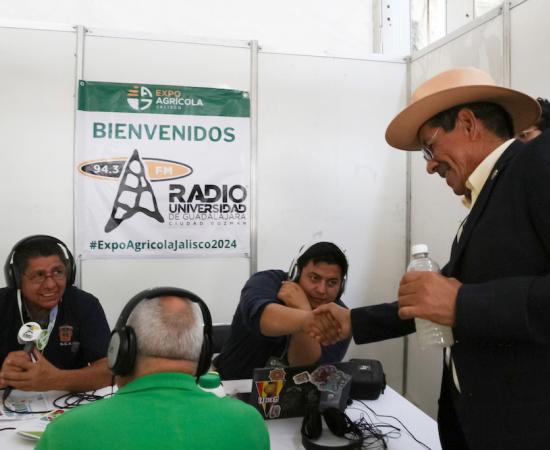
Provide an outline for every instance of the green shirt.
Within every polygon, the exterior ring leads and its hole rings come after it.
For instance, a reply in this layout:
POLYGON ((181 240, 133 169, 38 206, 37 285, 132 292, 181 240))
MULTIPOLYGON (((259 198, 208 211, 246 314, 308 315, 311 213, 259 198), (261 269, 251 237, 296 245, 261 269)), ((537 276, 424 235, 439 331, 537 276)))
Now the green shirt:
POLYGON ((235 450, 240 449, 269 450, 269 435, 261 415, 251 406, 230 397, 220 398, 213 394, 200 389, 191 375, 181 373, 165 372, 140 377, 123 387, 111 398, 80 406, 63 414, 49 425, 37 445, 37 450, 90 449, 104 449, 123 450, 150 449, 235 450))

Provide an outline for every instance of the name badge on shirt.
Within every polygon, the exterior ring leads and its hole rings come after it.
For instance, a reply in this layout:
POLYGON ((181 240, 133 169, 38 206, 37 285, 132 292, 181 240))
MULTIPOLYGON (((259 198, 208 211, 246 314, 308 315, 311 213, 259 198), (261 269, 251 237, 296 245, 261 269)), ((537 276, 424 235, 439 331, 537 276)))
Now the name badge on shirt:
POLYGON ((74 327, 70 325, 63 325, 59 327, 59 341, 61 346, 68 346, 72 345, 74 327))

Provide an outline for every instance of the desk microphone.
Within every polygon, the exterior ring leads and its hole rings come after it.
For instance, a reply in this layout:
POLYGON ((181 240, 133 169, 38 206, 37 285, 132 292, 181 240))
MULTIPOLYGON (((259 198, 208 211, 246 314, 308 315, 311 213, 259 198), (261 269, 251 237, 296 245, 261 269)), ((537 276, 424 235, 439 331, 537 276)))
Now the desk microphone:
POLYGON ((17 340, 18 338, 18 343, 24 345, 23 349, 29 356, 32 362, 36 362, 32 351, 42 334, 42 328, 38 323, 34 322, 28 322, 23 324, 18 333, 17 340))
POLYGON ((42 330, 39 324, 35 322, 28 322, 23 324, 19 330, 17 337, 18 343, 24 345, 24 351, 31 355, 36 342, 39 338, 42 332, 42 330))
MULTIPOLYGON (((36 362, 33 355, 32 356, 32 351, 35 346, 36 341, 38 340, 41 334, 42 330, 39 324, 35 322, 27 322, 21 326, 18 332, 17 339, 18 343, 24 345, 23 349, 29 356, 32 361, 36 362)), ((10 394, 13 389, 11 386, 7 386, 4 390, 2 398, 4 402, 10 394)))

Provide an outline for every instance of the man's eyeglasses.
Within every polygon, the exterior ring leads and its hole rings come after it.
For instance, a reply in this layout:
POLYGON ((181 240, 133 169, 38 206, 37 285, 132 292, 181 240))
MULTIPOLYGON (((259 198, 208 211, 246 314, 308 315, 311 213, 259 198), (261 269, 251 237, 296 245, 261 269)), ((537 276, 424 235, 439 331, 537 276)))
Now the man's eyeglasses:
POLYGON ((437 128, 431 138, 422 145, 421 150, 423 154, 423 158, 427 161, 431 161, 434 157, 432 148, 439 130, 441 128, 437 128))
POLYGON ((66 280, 66 268, 62 266, 52 268, 52 270, 49 274, 45 271, 39 271, 28 274, 24 274, 31 283, 38 285, 42 284, 49 276, 55 281, 60 282, 66 280))

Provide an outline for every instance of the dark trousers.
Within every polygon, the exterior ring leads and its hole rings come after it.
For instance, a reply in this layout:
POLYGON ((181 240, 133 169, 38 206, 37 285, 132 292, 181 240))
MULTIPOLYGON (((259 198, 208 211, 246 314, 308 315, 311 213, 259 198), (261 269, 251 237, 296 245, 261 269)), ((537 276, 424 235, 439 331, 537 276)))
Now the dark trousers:
POLYGON ((453 382, 451 372, 449 368, 445 366, 442 383, 441 394, 439 401, 438 418, 438 427, 440 440, 443 450, 468 450, 468 446, 465 439, 459 419, 456 412, 456 405, 459 394, 453 382))

